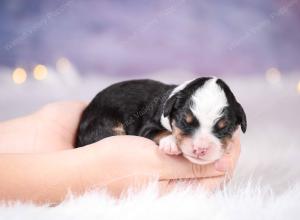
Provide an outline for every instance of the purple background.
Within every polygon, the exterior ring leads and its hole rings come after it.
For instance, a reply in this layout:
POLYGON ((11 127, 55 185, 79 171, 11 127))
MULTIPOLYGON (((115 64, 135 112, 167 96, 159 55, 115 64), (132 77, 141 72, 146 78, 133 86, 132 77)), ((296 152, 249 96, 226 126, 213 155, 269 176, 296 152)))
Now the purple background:
POLYGON ((268 68, 275 67, 285 74, 299 70, 300 40, 300 0, 256 0, 240 1, 236 0, 220 1, 174 0, 153 1, 147 0, 117 0, 97 1, 69 0, 65 1, 57 0, 1 0, 0 5, 0 66, 12 68, 19 66, 29 69, 38 63, 53 67, 59 57, 67 57, 79 71, 80 74, 133 75, 158 71, 164 69, 181 69, 191 72, 219 75, 224 74, 264 74, 268 68))

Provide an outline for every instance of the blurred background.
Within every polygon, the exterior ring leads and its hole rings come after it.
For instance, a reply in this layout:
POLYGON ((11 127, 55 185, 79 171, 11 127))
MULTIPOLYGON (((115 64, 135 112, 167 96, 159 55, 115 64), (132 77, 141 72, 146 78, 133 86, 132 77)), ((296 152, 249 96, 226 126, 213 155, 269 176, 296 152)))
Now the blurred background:
POLYGON ((107 1, 57 0, 0 0, 0 120, 6 120, 29 113, 50 102, 64 100, 89 100, 101 89, 116 81, 141 78, 151 78, 170 83, 179 83, 195 77, 213 75, 223 78, 229 84, 247 112, 251 131, 272 131, 277 128, 278 133, 285 132, 293 134, 293 141, 299 136, 300 86, 300 0, 256 0, 240 1, 236 0, 220 1, 168 0, 157 1, 143 0, 111 0, 107 1))
POLYGON ((275 67, 286 73, 296 71, 299 66, 300 36, 299 24, 300 18, 300 5, 299 0, 251 0, 246 1, 230 0, 225 2, 219 1, 171 0, 154 1, 146 0, 114 0, 100 1, 92 0, 88 1, 76 0, 26 0, 1 0, 0 7, 1 37, 0 66, 10 68, 23 67, 29 74, 37 64, 42 64, 50 68, 55 66, 61 57, 67 58, 81 74, 127 75, 148 73, 166 69, 178 69, 197 73, 234 74, 242 75, 264 73, 269 67, 275 67))

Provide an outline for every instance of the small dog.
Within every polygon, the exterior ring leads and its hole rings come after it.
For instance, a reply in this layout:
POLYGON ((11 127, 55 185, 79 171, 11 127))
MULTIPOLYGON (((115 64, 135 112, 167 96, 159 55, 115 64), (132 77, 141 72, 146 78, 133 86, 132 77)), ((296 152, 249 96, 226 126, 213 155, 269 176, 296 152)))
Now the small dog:
POLYGON ((220 158, 225 150, 228 141, 232 136, 233 132, 240 126, 244 134, 247 127, 247 122, 245 113, 241 105, 237 102, 235 97, 228 86, 220 79, 212 77, 202 77, 197 79, 185 82, 180 85, 169 85, 159 82, 151 80, 134 80, 122 82, 112 85, 99 93, 92 101, 83 113, 78 130, 76 143, 76 147, 81 147, 98 141, 109 136, 120 135, 135 135, 148 138, 156 142, 161 150, 168 154, 175 155, 181 154, 193 163, 202 164, 210 163, 220 158))

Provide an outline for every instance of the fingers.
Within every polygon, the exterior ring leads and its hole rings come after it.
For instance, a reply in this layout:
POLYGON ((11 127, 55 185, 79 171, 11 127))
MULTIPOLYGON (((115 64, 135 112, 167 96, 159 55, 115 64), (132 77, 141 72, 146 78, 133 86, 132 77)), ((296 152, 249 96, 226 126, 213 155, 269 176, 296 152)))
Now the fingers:
POLYGON ((181 156, 176 156, 160 155, 161 159, 161 169, 160 178, 161 180, 180 179, 201 178, 208 177, 219 176, 224 174, 224 172, 221 172, 215 169, 214 164, 200 165, 194 164, 190 162, 186 159, 181 156))
MULTIPOLYGON (((159 179, 159 186, 162 193, 166 193, 175 187, 175 183, 182 182, 191 182, 198 186, 204 187, 209 190, 214 190, 222 186, 226 179, 225 177, 231 177, 223 172, 216 170, 214 164, 204 165, 200 166, 191 163, 186 159, 181 156, 173 156, 167 155, 159 150, 157 145, 148 139, 132 136, 117 136, 104 139, 94 144, 94 147, 86 147, 85 150, 94 149, 101 151, 101 153, 93 155, 95 156, 94 160, 103 165, 95 165, 96 174, 98 171, 97 167, 104 167, 104 163, 110 168, 111 172, 104 174, 110 176, 109 180, 113 179, 113 182, 122 188, 123 183, 117 184, 116 179, 124 181, 129 185, 132 183, 132 180, 124 177, 129 177, 136 176, 137 178, 134 182, 138 183, 146 177, 146 182, 158 177, 159 179), (99 159, 100 154, 104 159, 99 159)), ((240 151, 235 149, 238 144, 233 144, 229 153, 224 156, 224 162, 229 158, 229 161, 235 161, 235 151, 240 151)), ((83 149, 76 149, 79 151, 83 149)))
POLYGON ((52 103, 47 105, 43 107, 33 115, 38 125, 38 132, 39 136, 37 138, 41 141, 39 142, 42 146, 48 143, 58 145, 62 147, 66 146, 71 147, 73 144, 75 135, 76 135, 78 124, 82 113, 87 104, 79 101, 72 101, 68 102, 62 102, 52 103))
POLYGON ((79 119, 82 112, 87 105, 86 103, 79 101, 69 101, 67 102, 57 102, 48 104, 41 108, 36 114, 46 119, 47 120, 58 120, 62 123, 67 125, 68 124, 75 124, 74 119, 77 123, 79 119))
POLYGON ((226 172, 228 176, 229 175, 232 175, 237 162, 240 155, 241 146, 240 141, 240 133, 238 129, 233 135, 233 136, 226 149, 226 151, 223 157, 215 163, 215 167, 217 171, 218 170, 222 172, 226 172))

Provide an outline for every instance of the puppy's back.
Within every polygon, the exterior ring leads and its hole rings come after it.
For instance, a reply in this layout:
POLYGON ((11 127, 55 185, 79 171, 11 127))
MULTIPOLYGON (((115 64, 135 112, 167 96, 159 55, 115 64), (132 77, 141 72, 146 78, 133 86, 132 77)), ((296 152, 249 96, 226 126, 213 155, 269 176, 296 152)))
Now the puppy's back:
POLYGON ((144 112, 144 117, 153 118, 154 116, 160 109, 159 104, 163 101, 170 90, 176 86, 171 85, 167 85, 157 81, 144 79, 146 80, 135 80, 125 81, 114 84, 99 92, 84 111, 81 118, 77 134, 75 146, 78 147, 93 143, 106 137, 116 135, 113 129, 118 127, 123 126, 124 134, 135 134, 144 123, 143 116, 132 122, 131 126, 128 126, 124 129, 124 124, 129 123, 130 118, 135 117, 137 113, 147 107, 156 105, 156 110, 154 109, 144 112))

